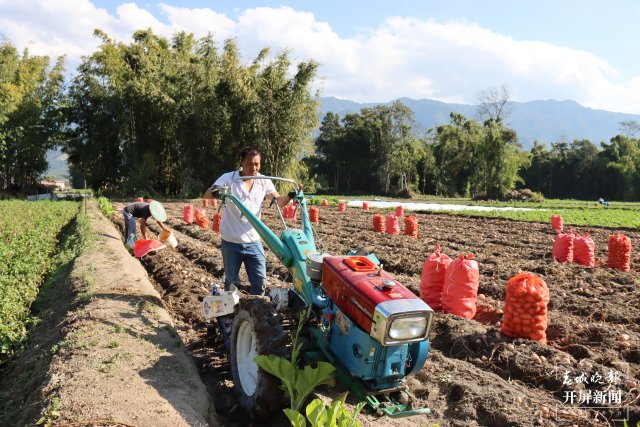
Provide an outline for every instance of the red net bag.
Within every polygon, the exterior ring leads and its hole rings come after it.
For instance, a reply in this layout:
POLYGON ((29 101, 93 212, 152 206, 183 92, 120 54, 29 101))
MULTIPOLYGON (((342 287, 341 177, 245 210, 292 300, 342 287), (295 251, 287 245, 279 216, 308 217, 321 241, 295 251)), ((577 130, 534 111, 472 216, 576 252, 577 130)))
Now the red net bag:
POLYGON ((472 319, 476 312, 477 293, 479 284, 479 270, 477 262, 473 259, 473 254, 469 254, 466 259, 463 254, 457 259, 451 262, 447 268, 442 293, 441 301, 443 310, 448 313, 454 314, 467 319, 472 319))
POLYGON ((384 233, 385 231, 384 215, 382 214, 374 214, 373 217, 373 228, 374 232, 379 232, 384 233))
POLYGON ((194 220, 194 208, 192 205, 188 204, 184 204, 183 209, 183 220, 188 224, 192 224, 194 220))
POLYGON ((346 202, 342 201, 340 201, 338 206, 338 210, 341 212, 345 212, 346 210, 346 202))
POLYGON ((557 232, 563 232, 564 228, 563 219, 561 216, 557 215, 553 215, 551 218, 551 225, 553 230, 557 232))
POLYGON ((328 207, 328 201, 325 199, 323 199, 322 202, 322 206, 324 207, 328 207))
POLYGON ((213 232, 219 234, 220 232, 220 225, 222 214, 220 213, 214 213, 212 223, 212 228, 213 232))
POLYGON ((534 340, 546 344, 547 314, 547 306, 550 300, 549 289, 542 278, 532 273, 524 272, 516 275, 509 279, 506 286, 506 299, 504 307, 504 314, 501 332, 512 338, 524 338, 534 340))
POLYGON ((418 237, 418 222, 416 217, 414 216, 406 216, 404 220, 404 234, 411 237, 416 238, 418 237))
POLYGON ((209 226, 209 221, 207 217, 206 209, 204 208, 200 208, 202 209, 197 209, 195 213, 196 221, 197 225, 203 229, 207 229, 209 226))
POLYGON ((367 202, 363 202, 362 208, 363 206, 363 211, 368 212, 369 210, 369 203, 367 202))
POLYGON ((553 248, 553 255, 555 259, 559 262, 573 262, 574 240, 574 233, 560 233, 556 235, 556 236, 553 248))
POLYGON ((398 235, 400 230, 398 218, 395 214, 390 214, 386 216, 386 233, 389 234, 394 235, 398 235))
POLYGON ((440 252, 440 245, 436 243, 436 251, 427 257, 424 262, 421 276, 420 295, 421 299, 426 303, 434 310, 442 310, 441 298, 445 277, 446 270, 451 262, 450 257, 440 252))
POLYGON ((618 269, 627 272, 631 270, 631 242, 630 238, 623 234, 613 234, 608 241, 608 266, 611 268, 618 269))
POLYGON ((401 217, 399 216, 404 216, 404 209, 402 205, 400 205, 396 207, 396 216, 401 217))
POLYGON ((318 224, 319 222, 319 209, 316 207, 314 206, 309 208, 309 218, 310 222, 318 224))
POLYGON ((144 201, 143 197, 137 197, 136 202, 144 202, 144 201))
POLYGON ((204 207, 208 207, 209 205, 209 201, 208 199, 204 199, 202 200, 203 206, 204 207))
POLYGON ((291 204, 287 204, 283 210, 283 214, 284 218, 289 219, 295 219, 296 209, 295 205, 291 204))
POLYGON ((573 262, 588 267, 595 267, 595 244, 592 238, 590 238, 588 232, 583 236, 577 236, 574 238, 573 255, 573 262))
POLYGON ((218 208, 218 199, 213 199, 210 201, 210 205, 214 208, 218 208))

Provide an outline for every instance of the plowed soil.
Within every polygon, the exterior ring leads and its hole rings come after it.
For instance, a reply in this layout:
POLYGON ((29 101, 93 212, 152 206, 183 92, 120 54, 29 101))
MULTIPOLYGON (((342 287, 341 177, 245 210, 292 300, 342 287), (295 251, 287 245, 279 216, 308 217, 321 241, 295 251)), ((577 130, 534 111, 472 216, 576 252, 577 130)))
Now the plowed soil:
MULTIPOLYGON (((632 255, 632 272, 624 272, 606 268, 608 237, 621 230, 605 228, 580 229, 589 232, 596 244, 597 267, 591 268, 555 261, 551 254, 555 235, 549 224, 417 212, 419 231, 417 240, 403 235, 389 235, 372 232, 372 213, 350 208, 342 214, 334 207, 320 208, 320 222, 316 227, 318 248, 336 256, 359 247, 372 245, 386 270, 418 294, 423 263, 438 242, 448 256, 473 253, 480 267, 479 310, 475 319, 469 320, 438 312, 431 334, 432 346, 429 358, 423 369, 407 382, 416 397, 415 404, 431 407, 432 414, 400 419, 377 418, 368 413, 360 417, 363 425, 518 426, 536 425, 555 426, 596 426, 621 425, 624 418, 634 427, 640 420, 639 385, 640 381, 640 283, 640 255, 636 249, 632 255), (550 288, 548 344, 523 339, 512 339, 500 334, 501 310, 504 304, 506 281, 521 270, 540 274, 550 288)), ((169 217, 168 222, 179 243, 177 249, 166 249, 143 257, 141 261, 161 292, 165 305, 173 314, 181 335, 196 361, 204 381, 213 397, 222 424, 226 426, 245 425, 249 422, 237 407, 225 351, 219 340, 208 337, 198 297, 206 294, 210 282, 222 283, 224 275, 219 236, 194 224, 186 224, 182 218, 183 202, 164 203, 169 217)), ((290 274, 266 247, 267 254, 269 286, 290 287, 290 274)), ((276 232, 282 229, 275 208, 263 210, 263 220, 276 232)), ((114 222, 122 229, 122 203, 115 203, 114 222)), ((640 232, 625 230, 635 248, 640 242, 640 232)), ((268 425, 288 425, 286 418, 277 415, 268 425)), ((318 396, 333 397, 337 390, 319 389, 318 396)), ((299 222, 289 220, 289 226, 299 226, 299 222)), ((160 229, 151 222, 151 229, 157 233, 160 229)), ((208 207, 208 217, 212 217, 213 209, 208 207)))

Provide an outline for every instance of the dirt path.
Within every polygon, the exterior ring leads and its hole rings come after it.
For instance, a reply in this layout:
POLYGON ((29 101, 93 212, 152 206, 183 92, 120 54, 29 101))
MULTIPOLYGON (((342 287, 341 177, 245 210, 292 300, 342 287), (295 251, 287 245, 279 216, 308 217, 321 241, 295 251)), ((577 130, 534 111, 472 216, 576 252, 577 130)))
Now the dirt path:
POLYGON ((49 367, 48 381, 42 391, 43 397, 56 404, 45 410, 45 417, 62 425, 73 423, 89 424, 101 420, 108 425, 165 426, 198 426, 217 425, 215 410, 191 356, 187 352, 160 298, 137 259, 131 256, 122 244, 120 235, 111 222, 101 214, 95 204, 90 204, 88 213, 95 242, 76 260, 73 274, 76 279, 81 278, 86 288, 83 297, 87 302, 80 310, 69 312, 63 323, 63 340, 57 345, 49 367))

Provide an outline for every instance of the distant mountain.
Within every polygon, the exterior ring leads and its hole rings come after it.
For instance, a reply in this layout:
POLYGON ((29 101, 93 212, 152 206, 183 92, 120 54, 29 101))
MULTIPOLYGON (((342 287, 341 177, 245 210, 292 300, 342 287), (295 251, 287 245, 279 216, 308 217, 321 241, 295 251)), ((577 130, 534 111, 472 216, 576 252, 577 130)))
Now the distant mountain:
MULTIPOLYGON (((530 149, 535 140, 548 145, 563 140, 570 142, 576 139, 587 139, 599 146, 600 142, 609 140, 620 133, 620 122, 630 120, 640 121, 640 115, 618 113, 584 107, 573 101, 565 101, 545 100, 547 101, 514 102, 510 103, 511 113, 506 119, 506 124, 517 132, 519 140, 525 149, 530 149)), ((470 118, 476 118, 477 105, 452 104, 426 99, 417 100, 408 98, 398 99, 415 112, 415 132, 420 133, 439 125, 449 123, 449 116, 452 111, 470 118)), ((391 103, 358 103, 333 97, 321 97, 321 119, 329 111, 337 113, 342 117, 347 113, 359 112, 361 108, 379 105, 387 105, 391 103)))

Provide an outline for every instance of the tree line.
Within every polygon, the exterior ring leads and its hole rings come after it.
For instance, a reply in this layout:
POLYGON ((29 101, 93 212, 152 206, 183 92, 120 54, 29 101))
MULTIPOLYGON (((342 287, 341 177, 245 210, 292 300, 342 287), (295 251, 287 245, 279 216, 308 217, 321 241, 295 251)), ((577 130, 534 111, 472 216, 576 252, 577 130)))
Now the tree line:
POLYGON ((192 34, 181 32, 168 39, 147 30, 135 31, 129 44, 115 41, 99 29, 94 33, 101 43, 95 52, 83 58, 72 80, 64 82, 64 58, 58 58, 52 66, 49 58, 18 51, 8 40, 0 41, 0 188, 19 193, 34 185, 47 167, 45 155, 50 148, 61 147, 67 153, 74 185, 85 179, 91 188, 107 193, 127 195, 144 193, 159 196, 197 196, 221 173, 237 167, 237 150, 246 145, 258 146, 263 152, 263 173, 294 178, 305 183, 308 191, 344 194, 410 195, 423 194, 500 199, 516 188, 527 188, 553 198, 599 198, 634 201, 640 198, 640 140, 636 138, 640 127, 636 122, 623 123, 623 133, 597 146, 586 140, 552 142, 550 147, 537 141, 528 152, 519 145, 516 132, 505 124, 509 105, 506 89, 483 92, 476 119, 452 113, 449 121, 421 135, 415 134, 413 112, 401 102, 367 108, 341 117, 329 111, 318 126, 319 95, 312 90, 319 66, 313 59, 293 65, 286 50, 272 55, 264 48, 249 64, 244 63, 234 40, 226 40, 220 49, 211 35, 197 40, 192 34))

